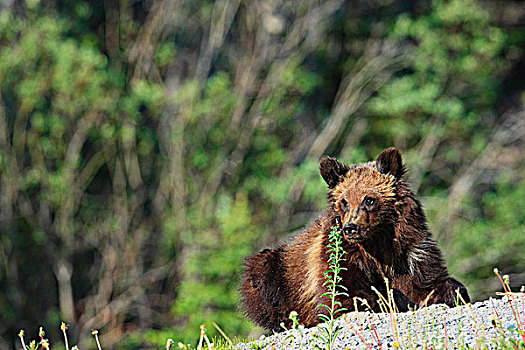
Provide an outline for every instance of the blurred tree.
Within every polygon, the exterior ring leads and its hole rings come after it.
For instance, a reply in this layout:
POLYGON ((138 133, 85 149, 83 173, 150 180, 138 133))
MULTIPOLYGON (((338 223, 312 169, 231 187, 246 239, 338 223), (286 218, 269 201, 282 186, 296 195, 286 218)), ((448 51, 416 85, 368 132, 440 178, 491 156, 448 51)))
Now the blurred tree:
POLYGON ((131 318, 144 328, 152 325, 151 308, 158 307, 158 294, 169 300, 169 286, 160 288, 154 284, 173 277, 175 269, 169 266, 173 253, 157 254, 162 244, 152 244, 162 233, 163 222, 158 219, 159 212, 151 209, 151 187, 148 182, 155 181, 153 169, 159 160, 151 158, 156 143, 154 132, 147 124, 162 102, 165 93, 159 86, 143 81, 124 88, 125 76, 109 68, 107 58, 92 42, 70 38, 71 23, 55 16, 41 15, 33 3, 27 5, 27 19, 21 19, 6 11, 1 13, 1 30, 0 71, 2 104, 0 128, 2 153, 0 193, 3 235, 2 254, 2 282, 9 291, 1 296, 9 327, 20 326, 20 320, 35 329, 39 322, 55 326, 61 318, 72 324, 74 334, 84 333, 86 338, 89 328, 110 325, 118 334, 124 332, 123 321, 131 318))

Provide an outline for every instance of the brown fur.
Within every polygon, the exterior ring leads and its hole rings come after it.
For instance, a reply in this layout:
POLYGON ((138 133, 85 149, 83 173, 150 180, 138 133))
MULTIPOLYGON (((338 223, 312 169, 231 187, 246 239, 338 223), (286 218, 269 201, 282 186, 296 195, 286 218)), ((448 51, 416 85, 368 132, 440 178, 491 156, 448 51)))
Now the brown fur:
POLYGON ((328 185, 328 208, 320 218, 291 241, 273 249, 266 249, 255 255, 247 258, 241 290, 245 314, 260 325, 269 330, 279 331, 281 322, 289 323, 288 316, 291 311, 298 311, 301 323, 311 327, 319 322, 320 304, 329 302, 321 296, 326 290, 323 284, 325 280, 324 272, 328 270, 327 254, 328 234, 332 226, 338 226, 342 229, 343 247, 346 252, 341 284, 347 288, 348 297, 339 300, 345 308, 354 309, 354 297, 364 298, 373 310, 379 311, 378 297, 371 287, 383 292, 387 289, 383 280, 388 279, 394 291, 394 299, 400 311, 406 311, 416 304, 422 304, 427 297, 429 304, 442 303, 452 306, 456 303, 456 293, 458 289, 465 301, 469 302, 469 296, 464 286, 449 275, 440 251, 431 237, 421 205, 402 178, 404 170, 400 153, 397 149, 391 148, 382 152, 374 162, 349 167, 331 158, 323 158, 320 165, 320 173, 328 185))

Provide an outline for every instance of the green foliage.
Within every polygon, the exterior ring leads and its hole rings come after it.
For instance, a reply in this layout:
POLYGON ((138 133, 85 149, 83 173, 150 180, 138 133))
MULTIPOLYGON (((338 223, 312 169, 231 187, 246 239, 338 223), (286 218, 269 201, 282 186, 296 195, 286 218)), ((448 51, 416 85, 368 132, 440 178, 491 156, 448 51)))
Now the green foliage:
MULTIPOLYGON (((494 190, 484 193, 480 201, 479 210, 484 214, 476 213, 460 220, 454 231, 455 243, 448 248, 450 259, 453 263, 452 268, 458 271, 458 275, 476 290, 479 295, 483 296, 490 295, 492 285, 487 288, 485 279, 492 271, 494 266, 505 266, 508 273, 520 273, 525 267, 523 257, 523 252, 525 248, 525 206, 522 199, 525 194, 525 181, 521 178, 517 183, 513 177, 503 176, 494 190), (476 219, 483 214, 484 220, 476 219)), ((472 208, 474 203, 465 203, 472 208)))
POLYGON ((371 101, 370 106, 372 111, 390 119, 381 118, 377 125, 380 131, 388 130, 390 138, 412 139, 426 133, 430 124, 425 120, 430 117, 440 118, 437 137, 442 137, 448 132, 453 132, 459 137, 464 137, 469 134, 484 109, 493 105, 497 94, 497 74, 504 68, 505 62, 502 55, 507 39, 504 32, 490 23, 488 12, 477 1, 435 1, 432 12, 425 16, 414 18, 404 14, 397 19, 392 29, 391 38, 398 41, 410 40, 415 43, 415 48, 406 54, 406 68, 411 73, 402 75, 380 90, 378 97, 371 101), (392 118, 396 118, 395 129, 390 129, 392 118))
POLYGON ((187 317, 184 327, 178 332, 187 335, 181 339, 186 342, 194 341, 195 330, 205 321, 215 320, 224 326, 225 330, 228 334, 243 334, 251 328, 247 322, 235 314, 239 300, 237 293, 237 278, 240 274, 242 269, 242 259, 250 253, 250 246, 255 228, 251 223, 251 217, 246 196, 239 194, 237 198, 233 199, 225 195, 219 198, 218 225, 214 231, 204 235, 202 231, 195 239, 201 240, 197 250, 193 250, 184 261, 184 271, 193 278, 181 284, 178 290, 178 297, 173 309, 174 314, 179 317, 187 317), (201 310, 196 315, 195 310, 201 310))

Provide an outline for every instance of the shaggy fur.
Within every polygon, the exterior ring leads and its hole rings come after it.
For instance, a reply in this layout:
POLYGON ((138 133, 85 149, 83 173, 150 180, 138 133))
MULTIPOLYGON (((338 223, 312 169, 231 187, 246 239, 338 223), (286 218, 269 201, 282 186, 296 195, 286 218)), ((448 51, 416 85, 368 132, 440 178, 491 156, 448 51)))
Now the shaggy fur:
POLYGON ((273 249, 266 249, 246 259, 245 268, 241 289, 245 314, 256 323, 269 330, 281 331, 280 323, 289 324, 288 316, 291 311, 298 311, 300 322, 307 326, 319 324, 318 314, 324 311, 317 305, 329 303, 322 295, 326 290, 324 272, 328 270, 327 242, 331 226, 340 226, 343 234, 343 247, 346 252, 342 282, 350 297, 339 300, 347 309, 354 309, 354 297, 365 298, 372 309, 379 311, 378 296, 370 287, 375 286, 381 292, 386 291, 385 278, 389 280, 394 292, 394 299, 400 311, 405 311, 417 304, 422 304, 427 298, 428 304, 441 303, 454 306, 457 298, 456 289, 467 303, 469 298, 466 288, 458 281, 450 277, 439 249, 431 237, 421 205, 402 178, 405 171, 399 151, 393 147, 380 153, 376 161, 350 167, 328 157, 321 159, 320 173, 328 185, 328 207, 322 216, 291 241, 273 249))

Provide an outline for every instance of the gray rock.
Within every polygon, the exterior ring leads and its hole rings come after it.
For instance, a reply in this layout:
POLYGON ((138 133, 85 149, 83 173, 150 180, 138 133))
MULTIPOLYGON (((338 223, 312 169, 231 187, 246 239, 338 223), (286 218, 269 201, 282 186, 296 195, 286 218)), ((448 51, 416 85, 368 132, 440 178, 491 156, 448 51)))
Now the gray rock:
MULTIPOLYGON (((335 341, 333 349, 392 349, 396 348, 405 349, 422 349, 429 348, 438 349, 471 347, 475 349, 484 344, 490 349, 498 347, 491 341, 498 339, 514 340, 519 342, 523 341, 517 329, 525 330, 525 317, 524 304, 525 296, 521 295, 513 298, 491 299, 453 308, 449 308, 444 305, 434 305, 412 312, 387 314, 389 313, 352 312, 345 315, 334 324, 342 329, 335 341)), ((314 343, 321 348, 325 348, 320 339, 314 335, 323 333, 320 329, 328 324, 320 324, 315 327, 307 329, 301 328, 263 337, 251 343, 239 343, 234 348, 238 350, 258 349, 314 349, 314 343)))

